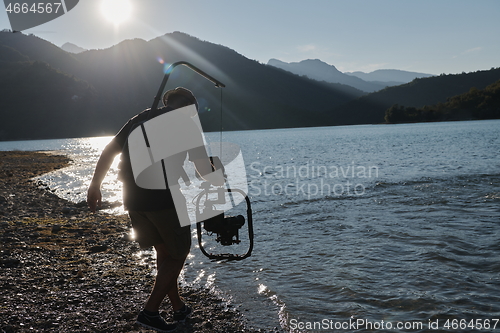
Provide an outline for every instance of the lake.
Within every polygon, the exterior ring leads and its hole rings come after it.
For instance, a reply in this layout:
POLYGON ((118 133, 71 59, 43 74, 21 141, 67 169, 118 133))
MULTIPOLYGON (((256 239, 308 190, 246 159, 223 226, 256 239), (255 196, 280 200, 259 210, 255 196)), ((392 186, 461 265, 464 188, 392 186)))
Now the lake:
MULTIPOLYGON (((223 133, 221 140, 238 144, 244 158, 254 222, 255 248, 251 257, 239 262, 210 262, 194 245, 181 278, 181 284, 207 286, 240 310, 258 328, 278 328, 285 332, 334 331, 437 331, 472 331, 480 328, 500 329, 500 158, 500 120, 386 125, 369 125, 233 132, 223 133)), ((76 202, 83 200, 98 156, 110 137, 76 139, 0 142, 0 150, 50 150, 68 154, 74 161, 70 167, 41 177, 58 195, 76 202)), ((121 201, 120 186, 116 179, 116 162, 103 184, 104 200, 121 201)), ((206 134, 210 141, 220 140, 219 134, 206 134)), ((146 252, 130 255, 134 258, 150 255, 146 252)), ((248 243, 242 242, 236 249, 244 248, 248 243)), ((110 213, 123 213, 121 207, 110 213)))

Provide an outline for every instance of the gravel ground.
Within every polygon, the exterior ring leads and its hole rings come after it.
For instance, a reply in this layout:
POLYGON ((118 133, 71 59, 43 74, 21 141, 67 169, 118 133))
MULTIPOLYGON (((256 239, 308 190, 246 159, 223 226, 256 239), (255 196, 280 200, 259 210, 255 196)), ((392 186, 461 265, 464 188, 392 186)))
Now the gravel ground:
MULTIPOLYGON (((153 259, 139 261, 133 258, 140 248, 128 238, 129 222, 127 216, 114 216, 101 213, 91 215, 84 203, 74 204, 57 197, 46 186, 33 178, 44 173, 66 166, 70 161, 67 157, 38 152, 0 152, 0 332, 147 332, 135 324, 135 320, 152 287, 153 281, 151 274, 153 259)), ((181 286, 182 296, 194 309, 192 317, 178 327, 177 332, 262 332, 262 330, 254 330, 238 310, 228 305, 208 290, 181 286)), ((171 309, 167 300, 163 306, 165 319, 169 319, 171 309)))

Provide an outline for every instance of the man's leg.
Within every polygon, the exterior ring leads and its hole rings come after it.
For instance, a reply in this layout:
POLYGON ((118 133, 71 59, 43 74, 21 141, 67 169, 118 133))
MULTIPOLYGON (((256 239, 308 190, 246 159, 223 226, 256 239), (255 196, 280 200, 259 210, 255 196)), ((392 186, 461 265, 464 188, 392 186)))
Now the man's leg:
POLYGON ((150 296, 146 304, 145 309, 154 312, 159 311, 160 306, 164 298, 168 295, 174 311, 181 309, 184 304, 179 294, 177 280, 185 262, 185 258, 181 259, 175 259, 170 256, 166 248, 165 244, 161 243, 154 246, 157 254, 157 273, 154 286, 150 296))

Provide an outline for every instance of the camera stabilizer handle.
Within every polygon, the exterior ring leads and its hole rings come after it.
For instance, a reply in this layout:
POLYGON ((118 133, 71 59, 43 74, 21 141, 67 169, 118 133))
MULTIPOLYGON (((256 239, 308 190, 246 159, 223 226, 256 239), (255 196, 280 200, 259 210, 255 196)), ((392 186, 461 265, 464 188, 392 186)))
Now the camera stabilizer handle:
POLYGON ((176 66, 180 65, 184 65, 208 80, 214 83, 215 87, 225 87, 225 84, 224 84, 208 74, 200 69, 189 63, 184 61, 179 61, 170 65, 165 72, 165 74, 158 91, 156 96, 155 96, 151 110, 156 110, 161 99, 162 94, 170 75, 176 66))

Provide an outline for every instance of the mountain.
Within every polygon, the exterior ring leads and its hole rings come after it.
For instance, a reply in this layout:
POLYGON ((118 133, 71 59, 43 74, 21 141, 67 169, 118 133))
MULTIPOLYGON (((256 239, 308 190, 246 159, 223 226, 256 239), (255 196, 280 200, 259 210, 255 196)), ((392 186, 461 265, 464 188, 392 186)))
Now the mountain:
POLYGON ((347 125, 350 124, 363 124, 384 123, 385 111, 395 104, 407 107, 424 108, 428 105, 434 105, 440 103, 444 103, 451 97, 468 92, 472 87, 481 90, 494 83, 500 79, 500 68, 494 68, 490 70, 458 74, 442 75, 426 78, 416 79, 409 83, 398 86, 386 88, 380 91, 369 94, 332 109, 331 113, 338 117, 337 124, 347 125))
POLYGON ((10 63, 17 62, 22 62, 29 61, 29 57, 26 56, 22 54, 18 51, 8 46, 0 45, 0 62, 6 62, 10 63))
POLYGON ((372 82, 381 82, 388 83, 392 86, 406 83, 410 82, 417 78, 431 77, 435 75, 422 73, 405 71, 392 69, 380 69, 369 73, 365 73, 360 71, 354 72, 345 72, 345 74, 357 77, 365 81, 372 82))
POLYGON ((267 64, 293 73, 302 76, 306 76, 312 79, 325 82, 345 84, 366 92, 372 92, 380 90, 386 87, 388 84, 380 83, 367 82, 362 79, 351 75, 347 75, 337 70, 335 66, 326 63, 318 59, 309 59, 298 62, 287 63, 276 59, 270 59, 267 64))
MULTIPOLYGON (((0 140, 9 140, 13 139, 63 137, 87 136, 83 129, 87 126, 91 126, 95 120, 88 111, 93 109, 96 93, 94 88, 86 82, 56 70, 46 63, 38 61, 22 61, 10 62, 0 61, 0 88, 2 95, 0 102, 0 140)), ((0 48, 0 54, 4 53, 0 48)))
POLYGON ((74 44, 67 42, 61 46, 61 49, 67 52, 77 54, 82 52, 87 51, 87 50, 74 44))
POLYGON ((0 122, 1 140, 7 140, 106 135, 115 134, 128 118, 150 106, 161 82, 167 65, 181 60, 189 62, 226 84, 226 88, 218 89, 210 82, 183 66, 176 67, 169 80, 166 89, 182 85, 193 91, 199 100, 201 121, 204 129, 209 131, 297 127, 329 125, 329 111, 364 94, 360 90, 344 85, 320 82, 293 74, 246 58, 230 48, 204 41, 180 32, 175 32, 147 41, 141 39, 127 40, 107 49, 85 51, 77 54, 71 54, 40 38, 17 33, 0 32, 0 58, 4 52, 7 57, 20 57, 25 60, 17 67, 6 61, 4 68, 5 74, 0 76, 0 90, 12 92, 4 96, 0 110, 0 118, 9 120, 0 122), (15 72, 7 71, 9 67, 15 68, 15 72))
POLYGON ((54 68, 70 74, 72 69, 78 66, 78 61, 73 56, 73 55, 64 51, 55 45, 44 40, 32 34, 26 35, 20 32, 14 33, 4 31, 0 31, 0 45, 7 46, 17 51, 21 54, 28 57, 32 61, 40 61, 48 63, 54 68))
POLYGON ((417 78, 430 77, 434 75, 429 74, 389 69, 377 70, 370 73, 359 72, 350 72, 342 73, 334 66, 317 59, 314 60, 310 59, 299 62, 286 63, 276 59, 269 59, 268 64, 291 72, 295 74, 308 77, 320 81, 345 84, 356 88, 366 92, 375 92, 389 86, 394 86, 404 84, 412 81, 417 78))
POLYGON ((202 125, 205 131, 261 129, 352 124, 383 123, 386 110, 395 104, 416 107, 446 102, 448 98, 468 91, 473 87, 482 89, 500 79, 500 68, 459 75, 445 75, 416 79, 409 83, 367 94, 348 85, 315 80, 246 58, 228 47, 214 44, 180 32, 170 33, 148 41, 140 39, 127 40, 107 49, 85 51, 77 54, 71 54, 36 36, 17 33, 0 32, 0 117, 0 140, 33 139, 111 135, 117 132, 128 118, 151 106, 168 65, 181 60, 189 62, 226 84, 226 88, 219 88, 184 66, 175 67, 165 89, 182 86, 192 90, 198 98, 202 125))

